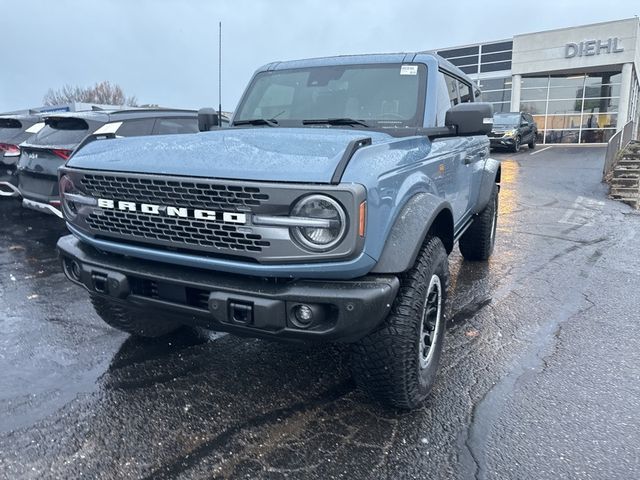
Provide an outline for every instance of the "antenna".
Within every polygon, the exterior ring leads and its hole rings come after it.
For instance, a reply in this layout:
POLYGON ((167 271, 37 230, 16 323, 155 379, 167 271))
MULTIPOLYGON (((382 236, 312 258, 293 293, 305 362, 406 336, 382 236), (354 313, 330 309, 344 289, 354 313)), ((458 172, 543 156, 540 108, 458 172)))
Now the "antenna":
POLYGON ((219 108, 218 113, 219 117, 218 126, 220 127, 222 123, 221 120, 222 111, 221 100, 221 92, 222 94, 221 81, 222 77, 221 72, 221 53, 222 27, 221 20, 219 23, 219 66, 218 64, 219 70, 219 108))

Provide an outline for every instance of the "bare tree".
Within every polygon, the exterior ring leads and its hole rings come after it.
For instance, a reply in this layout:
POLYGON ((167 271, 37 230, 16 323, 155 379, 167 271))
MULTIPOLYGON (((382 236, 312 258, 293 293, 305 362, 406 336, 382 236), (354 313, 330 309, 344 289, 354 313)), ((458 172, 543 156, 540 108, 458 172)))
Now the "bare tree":
POLYGON ((75 102, 92 103, 114 105, 122 105, 137 106, 137 100, 135 96, 126 97, 121 87, 108 81, 103 81, 95 84, 93 87, 83 87, 66 85, 59 89, 49 89, 43 99, 44 105, 55 105, 75 102))

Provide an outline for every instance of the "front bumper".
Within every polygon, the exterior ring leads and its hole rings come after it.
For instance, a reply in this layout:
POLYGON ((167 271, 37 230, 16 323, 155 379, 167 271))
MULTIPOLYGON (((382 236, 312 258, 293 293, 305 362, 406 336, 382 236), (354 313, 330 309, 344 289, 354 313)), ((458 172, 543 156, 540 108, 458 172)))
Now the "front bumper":
POLYGON ((490 143, 490 147, 510 147, 514 146, 515 142, 515 137, 499 137, 493 138, 489 137, 490 143))
POLYGON ((57 244, 64 272, 71 281, 84 287, 90 292, 109 297, 116 302, 121 302, 147 316, 167 318, 179 322, 248 336, 297 340, 322 340, 342 342, 356 341, 375 329, 388 314, 399 287, 399 279, 394 276, 368 276, 353 280, 338 280, 264 279, 164 264, 110 254, 104 254, 68 235, 60 239, 57 244), (313 313, 313 319, 308 323, 301 322, 295 313, 299 305, 308 305, 313 313))

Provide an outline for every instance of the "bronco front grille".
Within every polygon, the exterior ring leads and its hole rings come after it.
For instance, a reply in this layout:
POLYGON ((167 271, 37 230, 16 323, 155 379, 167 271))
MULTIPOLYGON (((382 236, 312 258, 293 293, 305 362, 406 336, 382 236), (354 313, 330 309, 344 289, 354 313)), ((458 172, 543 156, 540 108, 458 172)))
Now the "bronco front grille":
POLYGON ((230 250, 238 252, 261 252, 264 247, 270 247, 270 242, 263 240, 261 235, 240 232, 235 225, 223 224, 214 222, 180 218, 163 217, 136 212, 109 210, 94 210, 87 216, 86 221, 93 231, 98 234, 113 235, 134 240, 158 241, 174 247, 190 247, 211 249, 230 250))
POLYGON ((114 176, 98 174, 85 174, 80 182, 87 193, 100 198, 114 198, 137 202, 165 204, 180 207, 222 209, 231 207, 258 207, 269 200, 269 195, 261 192, 259 188, 251 186, 227 185, 220 183, 207 183, 185 180, 171 180, 159 178, 143 178, 124 176, 114 176))

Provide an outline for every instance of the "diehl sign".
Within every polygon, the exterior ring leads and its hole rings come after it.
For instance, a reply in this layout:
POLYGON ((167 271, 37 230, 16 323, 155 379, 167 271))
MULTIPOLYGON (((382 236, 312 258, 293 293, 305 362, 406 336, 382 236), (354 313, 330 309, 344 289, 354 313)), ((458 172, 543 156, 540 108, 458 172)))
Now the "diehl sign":
POLYGON ((567 43, 565 49, 565 58, 569 58, 587 56, 593 56, 603 54, 620 53, 624 51, 624 49, 620 44, 619 38, 610 38, 604 41, 600 40, 590 40, 577 43, 567 43))

